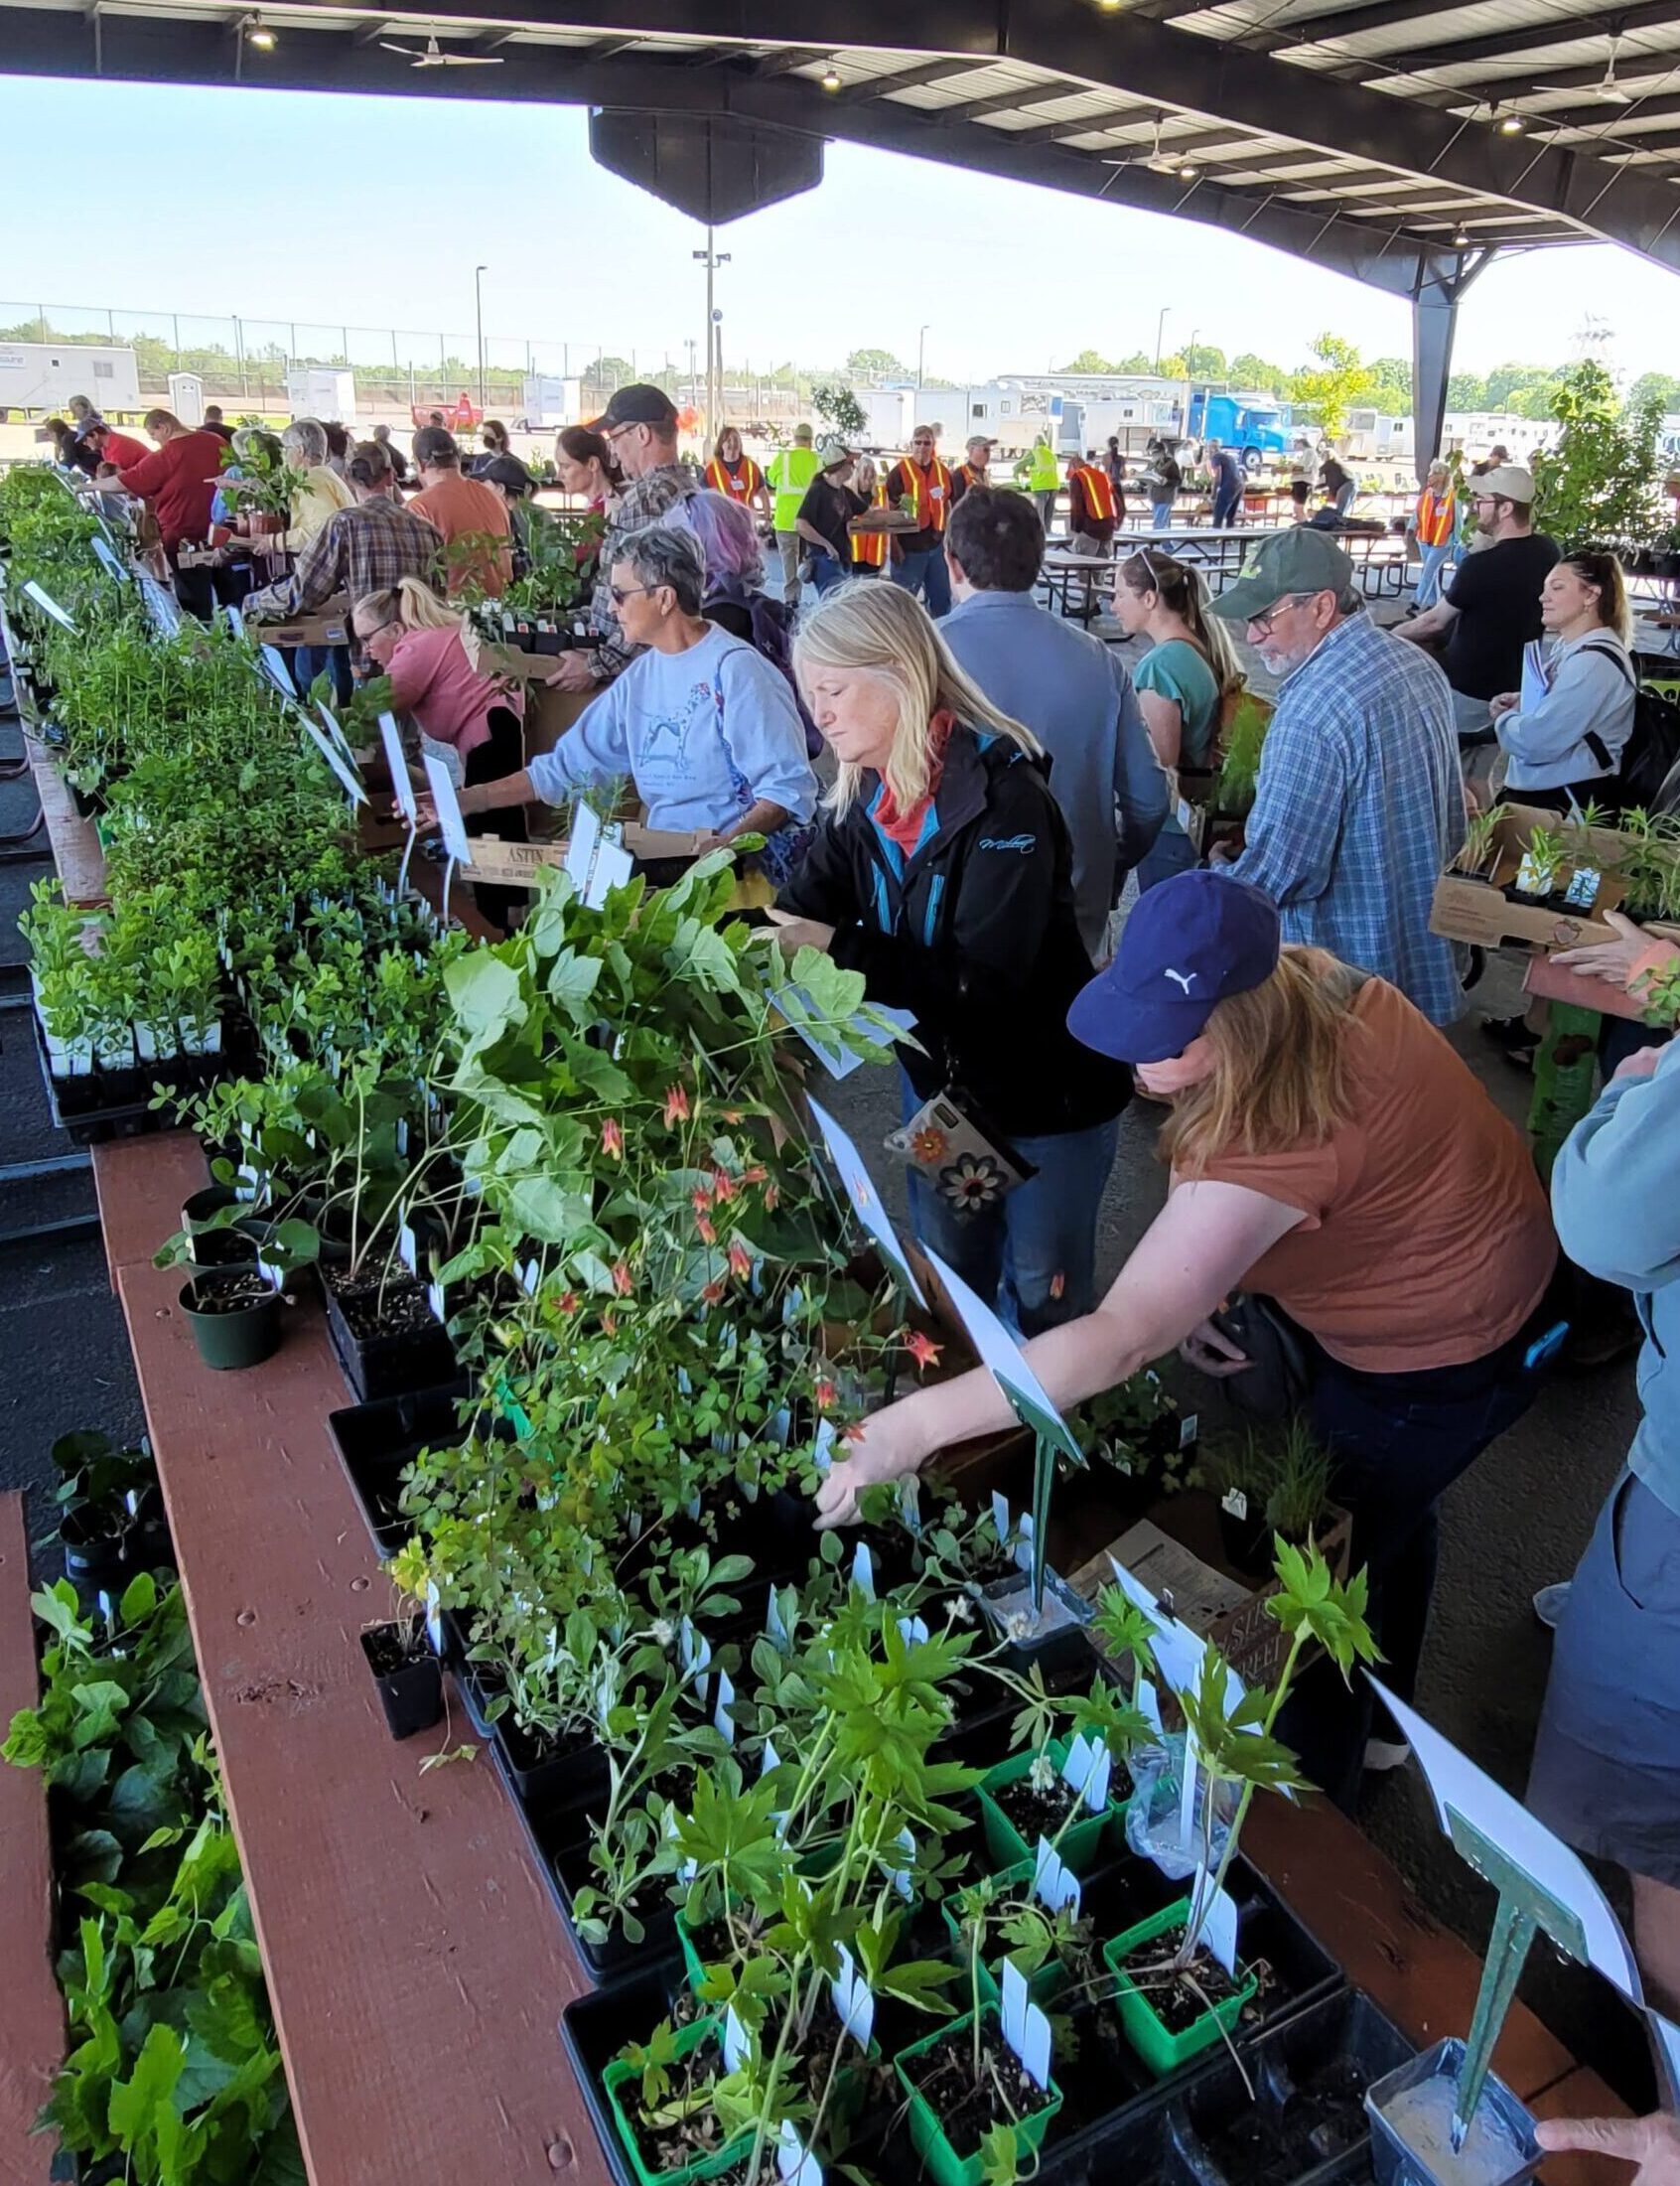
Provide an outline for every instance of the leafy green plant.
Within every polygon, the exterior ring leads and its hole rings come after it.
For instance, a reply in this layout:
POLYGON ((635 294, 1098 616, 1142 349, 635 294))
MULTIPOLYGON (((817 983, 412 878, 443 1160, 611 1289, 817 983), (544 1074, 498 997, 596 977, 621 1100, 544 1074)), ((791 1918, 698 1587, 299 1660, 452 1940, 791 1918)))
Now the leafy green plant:
POLYGON ((1657 449, 1663 415, 1661 398, 1652 394, 1624 409, 1605 365, 1590 358, 1577 364, 1553 393, 1549 410, 1561 428, 1556 446, 1538 452, 1532 465, 1536 484, 1535 519, 1538 527, 1553 535, 1566 553, 1594 545, 1636 547, 1653 543, 1662 528, 1659 489, 1664 470, 1657 449))

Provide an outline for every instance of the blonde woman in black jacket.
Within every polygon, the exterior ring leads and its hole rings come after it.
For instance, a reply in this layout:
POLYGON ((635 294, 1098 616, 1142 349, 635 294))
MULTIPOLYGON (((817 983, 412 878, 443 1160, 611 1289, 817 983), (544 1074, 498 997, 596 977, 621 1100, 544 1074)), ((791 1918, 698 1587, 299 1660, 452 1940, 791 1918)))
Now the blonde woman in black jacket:
POLYGON ((1037 1173, 1007 1196, 992 1190, 985 1160, 910 1170, 910 1202, 918 1236, 1030 1337, 1091 1308, 1097 1212, 1130 1084, 1124 1071, 1080 1046, 1065 1029, 1066 1009, 1092 970, 1075 922, 1069 840, 1036 737, 994 707, 956 665, 921 604, 900 588, 853 582, 832 593, 797 628, 793 664, 806 705, 840 765, 812 845, 778 901, 782 947, 818 946, 866 978, 871 1000, 913 1012, 918 1047, 904 1050, 906 1122, 933 1095, 947 1094, 993 1143, 1003 1140, 1037 1173))

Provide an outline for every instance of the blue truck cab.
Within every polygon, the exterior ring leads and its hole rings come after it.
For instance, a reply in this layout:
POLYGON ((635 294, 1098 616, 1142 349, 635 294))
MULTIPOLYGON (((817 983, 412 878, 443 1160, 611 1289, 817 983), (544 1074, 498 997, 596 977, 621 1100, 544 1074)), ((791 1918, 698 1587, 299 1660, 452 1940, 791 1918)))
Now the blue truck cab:
POLYGON ((1252 475, 1290 453, 1291 439, 1281 406, 1262 394, 1217 392, 1202 387, 1191 394, 1185 425, 1186 437, 1195 440, 1215 439, 1235 453, 1245 472, 1252 475))

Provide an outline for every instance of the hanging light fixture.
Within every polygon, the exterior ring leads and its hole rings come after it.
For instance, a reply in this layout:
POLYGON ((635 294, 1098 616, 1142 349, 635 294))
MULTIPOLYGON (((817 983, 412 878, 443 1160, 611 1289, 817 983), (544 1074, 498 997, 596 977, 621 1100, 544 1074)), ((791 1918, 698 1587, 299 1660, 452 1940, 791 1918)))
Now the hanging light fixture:
POLYGON ((820 78, 821 87, 828 92, 838 91, 842 86, 842 78, 836 66, 831 60, 820 78))
POLYGON ((1513 137, 1521 134, 1525 126, 1524 118, 1513 110, 1500 112, 1498 102, 1494 101, 1489 105, 1489 122, 1499 134, 1513 137))
POLYGON ((248 18, 244 27, 246 42, 260 52, 272 52, 277 44, 277 36, 273 29, 264 24, 259 13, 248 18))

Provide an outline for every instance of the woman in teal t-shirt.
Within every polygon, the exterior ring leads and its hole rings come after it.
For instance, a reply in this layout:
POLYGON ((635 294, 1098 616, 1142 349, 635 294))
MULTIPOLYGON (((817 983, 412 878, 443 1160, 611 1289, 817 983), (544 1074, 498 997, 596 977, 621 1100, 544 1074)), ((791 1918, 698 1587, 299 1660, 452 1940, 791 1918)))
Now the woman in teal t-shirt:
MULTIPOLYGON (((1149 635, 1153 647, 1131 672, 1155 755, 1165 769, 1205 770, 1214 763, 1221 707, 1226 693, 1241 687, 1241 670, 1224 625, 1210 615, 1205 588, 1197 571, 1160 552, 1144 547, 1118 568, 1113 609, 1127 636, 1149 635)), ((1155 844, 1137 868, 1139 888, 1144 890, 1199 862, 1173 809, 1155 844)))

